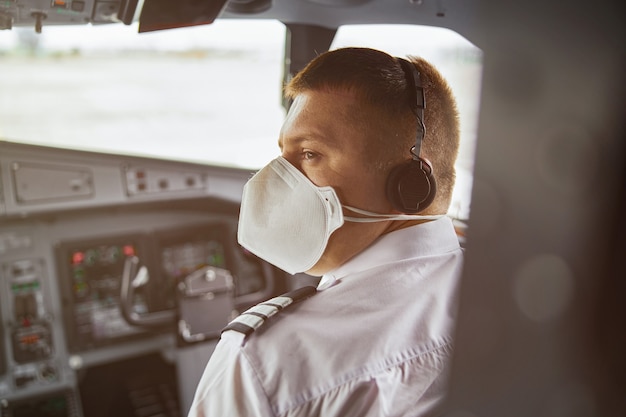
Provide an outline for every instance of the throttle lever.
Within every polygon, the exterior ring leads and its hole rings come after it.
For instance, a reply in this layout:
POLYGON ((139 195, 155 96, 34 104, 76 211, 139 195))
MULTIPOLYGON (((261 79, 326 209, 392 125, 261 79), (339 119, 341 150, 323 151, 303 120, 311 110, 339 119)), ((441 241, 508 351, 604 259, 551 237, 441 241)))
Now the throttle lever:
POLYGON ((133 302, 135 289, 141 287, 149 282, 149 270, 144 266, 140 266, 140 259, 136 256, 129 256, 125 261, 122 276, 122 282, 120 294, 120 305, 122 315, 127 322, 132 325, 144 327, 158 327, 175 324, 176 312, 173 310, 168 310, 151 313, 139 314, 133 310, 133 302))

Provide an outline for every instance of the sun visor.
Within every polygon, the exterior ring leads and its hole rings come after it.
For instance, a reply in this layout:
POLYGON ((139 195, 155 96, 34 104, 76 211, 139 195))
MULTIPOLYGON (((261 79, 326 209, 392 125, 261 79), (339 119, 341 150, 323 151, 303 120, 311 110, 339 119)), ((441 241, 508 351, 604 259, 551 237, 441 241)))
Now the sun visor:
POLYGON ((213 23, 224 7, 227 0, 207 0, 203 1, 191 0, 179 0, 175 1, 167 0, 145 0, 141 12, 139 20, 139 33, 178 28, 209 24, 213 23))

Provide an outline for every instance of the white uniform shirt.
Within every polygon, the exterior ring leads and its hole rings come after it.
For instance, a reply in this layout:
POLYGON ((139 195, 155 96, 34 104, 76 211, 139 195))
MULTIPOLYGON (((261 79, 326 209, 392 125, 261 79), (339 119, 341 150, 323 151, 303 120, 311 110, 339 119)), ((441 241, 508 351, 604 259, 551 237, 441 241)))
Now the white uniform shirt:
POLYGON ((196 392, 189 416, 221 417, 240 416, 285 417, 305 416, 344 417, 425 416, 443 398, 456 310, 456 294, 462 267, 462 252, 450 218, 445 218, 385 234, 363 252, 322 278, 315 295, 278 313, 247 337, 235 331, 225 331, 205 370, 196 392))

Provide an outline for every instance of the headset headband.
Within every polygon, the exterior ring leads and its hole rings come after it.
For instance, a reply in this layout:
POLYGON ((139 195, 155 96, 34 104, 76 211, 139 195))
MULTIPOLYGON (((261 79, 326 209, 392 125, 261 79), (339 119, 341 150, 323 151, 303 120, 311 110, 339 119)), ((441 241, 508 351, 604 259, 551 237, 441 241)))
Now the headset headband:
POLYGON ((409 86, 408 90, 410 97, 410 107, 417 119, 419 126, 416 133, 416 141, 414 147, 411 148, 411 153, 414 159, 419 159, 421 150, 421 144, 426 132, 425 130, 424 117, 425 102, 424 89, 422 85, 419 71, 415 68, 414 64, 403 58, 397 58, 405 74, 405 77, 409 86))

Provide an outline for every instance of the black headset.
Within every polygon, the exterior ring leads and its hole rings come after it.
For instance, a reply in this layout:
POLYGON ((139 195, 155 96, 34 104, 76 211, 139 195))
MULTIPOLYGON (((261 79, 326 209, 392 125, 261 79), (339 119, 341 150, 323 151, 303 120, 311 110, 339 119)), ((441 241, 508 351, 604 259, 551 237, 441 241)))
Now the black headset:
POLYGON ((434 201, 436 193, 436 184, 431 163, 426 159, 420 156, 422 141, 426 132, 424 121, 425 98, 424 91, 421 81, 420 74, 412 63, 402 58, 397 58, 404 72, 409 89, 411 110, 417 118, 418 126, 415 145, 410 150, 412 159, 392 169, 387 180, 386 193, 388 199, 395 209, 403 213, 413 214, 423 210, 434 201))

